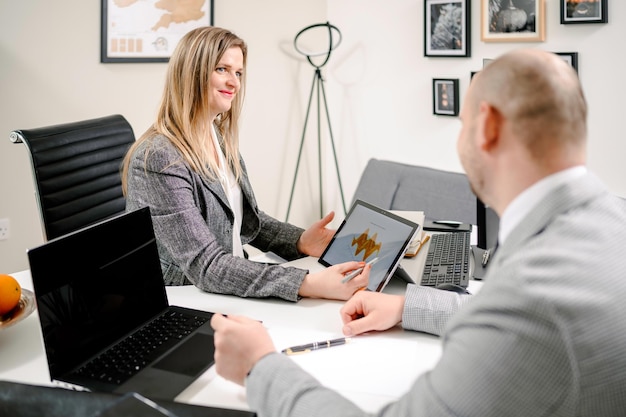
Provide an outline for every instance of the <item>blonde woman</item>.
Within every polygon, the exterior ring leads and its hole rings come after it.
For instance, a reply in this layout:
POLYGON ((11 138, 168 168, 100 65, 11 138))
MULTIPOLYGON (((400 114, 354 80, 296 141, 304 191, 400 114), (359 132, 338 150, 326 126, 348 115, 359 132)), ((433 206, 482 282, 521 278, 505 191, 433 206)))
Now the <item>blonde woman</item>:
POLYGON ((248 297, 278 297, 296 302, 301 296, 346 300, 357 290, 367 285, 367 275, 363 274, 345 284, 341 282, 344 274, 364 265, 358 262, 347 262, 310 275, 306 270, 249 261, 243 248, 247 243, 263 251, 271 251, 286 259, 293 259, 303 255, 319 256, 335 232, 325 227, 335 216, 332 212, 306 230, 272 218, 259 209, 238 146, 238 123, 244 99, 247 46, 243 40, 228 30, 216 27, 203 27, 191 31, 183 37, 170 59, 162 99, 155 122, 129 150, 122 167, 122 178, 129 211, 146 206, 150 208, 156 235, 165 283, 170 286, 192 284, 205 291, 248 297))

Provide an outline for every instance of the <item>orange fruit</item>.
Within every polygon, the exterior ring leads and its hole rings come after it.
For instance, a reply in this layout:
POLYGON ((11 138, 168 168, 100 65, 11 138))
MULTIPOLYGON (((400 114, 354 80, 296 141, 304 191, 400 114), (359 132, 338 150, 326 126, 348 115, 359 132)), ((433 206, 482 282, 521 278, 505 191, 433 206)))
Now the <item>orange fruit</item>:
POLYGON ((0 274, 0 316, 6 314, 12 310, 18 305, 21 295, 21 287, 17 280, 10 275, 0 274))

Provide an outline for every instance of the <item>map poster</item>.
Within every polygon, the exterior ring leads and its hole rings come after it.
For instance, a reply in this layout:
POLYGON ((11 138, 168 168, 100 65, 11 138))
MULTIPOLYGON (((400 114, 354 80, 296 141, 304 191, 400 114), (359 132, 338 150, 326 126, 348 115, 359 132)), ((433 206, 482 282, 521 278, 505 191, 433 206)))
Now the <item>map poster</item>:
POLYGON ((168 62, 169 58, 180 40, 187 32, 198 27, 213 25, 213 0, 102 0, 102 19, 101 62, 105 63, 126 62, 168 62))

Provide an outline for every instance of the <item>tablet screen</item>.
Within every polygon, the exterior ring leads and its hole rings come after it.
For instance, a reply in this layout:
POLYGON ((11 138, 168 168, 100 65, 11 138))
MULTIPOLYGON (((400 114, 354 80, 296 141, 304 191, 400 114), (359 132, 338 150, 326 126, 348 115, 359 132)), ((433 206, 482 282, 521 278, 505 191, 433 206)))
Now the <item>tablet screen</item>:
POLYGON ((377 258, 379 259, 373 264, 367 289, 373 291, 379 291, 383 289, 402 258, 413 236, 419 227, 416 223, 370 204, 357 199, 319 260, 322 265, 329 266, 349 261, 363 261, 367 262, 377 258))

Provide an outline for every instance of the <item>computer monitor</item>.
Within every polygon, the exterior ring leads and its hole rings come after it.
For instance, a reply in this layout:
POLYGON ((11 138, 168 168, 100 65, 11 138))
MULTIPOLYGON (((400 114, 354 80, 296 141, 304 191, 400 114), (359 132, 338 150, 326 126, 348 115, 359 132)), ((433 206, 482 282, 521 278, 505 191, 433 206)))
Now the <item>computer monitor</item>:
POLYGON ((476 199, 477 207, 476 213, 477 215, 477 246, 482 249, 489 249, 495 247, 498 238, 499 222, 499 217, 491 208, 487 206, 477 197, 476 199))

